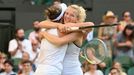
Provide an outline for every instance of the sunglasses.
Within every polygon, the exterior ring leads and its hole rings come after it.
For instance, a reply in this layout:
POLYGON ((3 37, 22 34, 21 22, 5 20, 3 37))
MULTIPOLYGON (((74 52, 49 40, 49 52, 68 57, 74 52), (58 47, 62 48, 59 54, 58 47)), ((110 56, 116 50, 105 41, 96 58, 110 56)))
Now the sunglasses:
POLYGON ((130 15, 124 15, 124 17, 130 17, 130 15))

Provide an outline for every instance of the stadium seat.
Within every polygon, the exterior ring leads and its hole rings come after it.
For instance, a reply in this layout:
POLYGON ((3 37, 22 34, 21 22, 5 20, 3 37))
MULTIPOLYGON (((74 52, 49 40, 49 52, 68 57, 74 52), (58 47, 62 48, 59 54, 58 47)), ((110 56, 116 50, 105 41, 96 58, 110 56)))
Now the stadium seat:
POLYGON ((105 70, 104 75, 108 75, 110 71, 111 67, 109 67, 105 70))
POLYGON ((112 58, 110 57, 106 57, 104 61, 105 62, 107 67, 111 67, 112 65, 112 58))
POLYGON ((12 60, 14 64, 14 71, 17 72, 19 68, 18 67, 19 63, 20 65, 21 59, 19 58, 16 58, 12 59, 12 60))
POLYGON ((119 56, 115 58, 114 61, 117 61, 123 65, 121 66, 127 70, 132 66, 133 66, 133 62, 131 58, 128 56, 119 56))
POLYGON ((29 29, 25 31, 25 37, 27 40, 29 35, 33 30, 33 29, 29 29))
POLYGON ((134 75, 134 67, 131 67, 128 71, 128 75, 134 75))

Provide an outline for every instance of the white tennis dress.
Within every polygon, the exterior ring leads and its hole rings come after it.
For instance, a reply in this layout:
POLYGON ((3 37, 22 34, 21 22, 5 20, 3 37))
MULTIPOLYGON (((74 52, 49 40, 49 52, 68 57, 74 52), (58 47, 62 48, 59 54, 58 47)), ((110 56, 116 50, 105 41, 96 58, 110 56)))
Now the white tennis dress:
MULTIPOLYGON (((63 69, 63 61, 65 54, 65 53, 67 49, 67 46, 69 45, 65 45, 58 47, 55 45, 51 43, 45 39, 44 38, 41 42, 41 46, 38 58, 37 57, 37 61, 38 67, 37 65, 37 70, 36 70, 34 75, 61 75, 61 73, 63 69)), ((51 29, 47 31, 48 33, 58 36, 57 29, 51 29)))
POLYGON ((69 43, 68 46, 66 53, 64 58, 63 67, 62 75, 83 75, 82 68, 81 70, 81 65, 79 60, 79 56, 80 48, 78 47, 73 43, 69 43))

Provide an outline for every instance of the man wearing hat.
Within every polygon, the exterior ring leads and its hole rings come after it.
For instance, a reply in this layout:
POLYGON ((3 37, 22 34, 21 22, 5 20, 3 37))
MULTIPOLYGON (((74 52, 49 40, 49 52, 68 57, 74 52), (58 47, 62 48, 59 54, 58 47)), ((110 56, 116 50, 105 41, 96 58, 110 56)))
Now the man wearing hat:
MULTIPOLYGON (((102 39, 106 44, 108 48, 109 53, 108 51, 108 54, 110 58, 112 55, 112 47, 113 49, 112 45, 113 37, 115 36, 116 32, 116 27, 112 26, 113 27, 105 27, 99 28, 98 34, 98 38, 102 39)), ((105 15, 103 17, 103 22, 100 24, 110 24, 108 25, 113 24, 117 22, 117 16, 111 11, 107 11, 105 15)))
POLYGON ((103 23, 108 24, 112 24, 117 22, 117 16, 111 11, 107 11, 105 15, 103 17, 103 23))

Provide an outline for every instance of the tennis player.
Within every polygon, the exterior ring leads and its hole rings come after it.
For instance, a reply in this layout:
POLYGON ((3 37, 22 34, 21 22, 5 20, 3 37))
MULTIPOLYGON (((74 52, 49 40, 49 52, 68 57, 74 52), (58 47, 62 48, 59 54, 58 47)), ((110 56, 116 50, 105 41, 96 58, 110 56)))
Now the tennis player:
MULTIPOLYGON (((51 43, 47 40, 45 38, 41 40, 41 45, 39 55, 37 58, 37 68, 34 75, 61 75, 61 73, 63 69, 63 61, 67 47, 68 45, 66 44, 61 46, 57 46, 51 43)), ((49 21, 60 22, 65 10, 66 10, 67 6, 65 4, 61 4, 60 3, 59 8, 55 8, 57 7, 52 6, 46 10, 46 14, 49 21)), ((57 28, 52 28, 54 29, 47 29, 46 32, 49 32, 47 33, 52 34, 58 37, 59 35, 58 36, 58 32, 57 28)))
MULTIPOLYGON (((57 37, 59 36, 52 35, 46 32, 42 32, 39 34, 42 34, 45 39, 46 39, 50 42, 58 46, 60 46, 68 44, 68 45, 65 55, 63 63, 63 70, 61 75, 83 75, 82 71, 80 66, 81 66, 80 62, 79 61, 79 57, 80 47, 82 44, 84 35, 86 34, 81 31, 79 31, 75 32, 65 33, 67 34, 61 37, 57 37)), ((67 32, 66 27, 73 26, 90 25, 88 26, 95 25, 91 22, 83 23, 86 17, 86 15, 85 11, 81 6, 75 5, 70 5, 65 12, 63 19, 64 19, 65 26, 62 26, 61 28, 61 32, 66 32, 66 30, 67 32), (69 26, 66 26, 67 25, 69 26)), ((50 27, 58 27, 60 29, 61 24, 50 22, 42 22, 42 27, 44 27, 47 25, 45 24, 50 25, 52 26, 50 27)))

